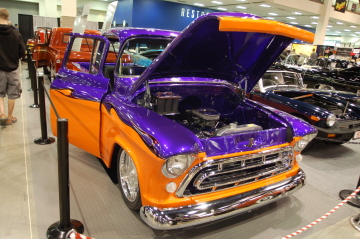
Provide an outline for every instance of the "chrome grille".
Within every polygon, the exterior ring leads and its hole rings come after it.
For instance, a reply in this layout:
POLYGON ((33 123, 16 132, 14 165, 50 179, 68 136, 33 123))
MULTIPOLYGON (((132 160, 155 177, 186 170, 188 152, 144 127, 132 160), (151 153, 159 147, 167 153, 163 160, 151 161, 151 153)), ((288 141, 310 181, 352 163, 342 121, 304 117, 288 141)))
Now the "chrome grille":
POLYGON ((181 184, 176 194, 180 197, 186 197, 232 188, 255 182, 280 174, 289 170, 292 168, 293 152, 293 148, 289 146, 284 148, 269 150, 258 153, 236 157, 207 161, 193 168, 181 184))

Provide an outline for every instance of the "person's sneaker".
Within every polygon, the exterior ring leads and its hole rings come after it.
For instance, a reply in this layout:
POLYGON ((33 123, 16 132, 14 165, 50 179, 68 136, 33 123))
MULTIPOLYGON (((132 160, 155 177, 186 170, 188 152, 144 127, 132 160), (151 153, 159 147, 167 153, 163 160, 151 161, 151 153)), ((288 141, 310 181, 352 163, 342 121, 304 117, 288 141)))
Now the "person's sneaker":
POLYGON ((0 124, 1 126, 5 126, 7 121, 7 117, 3 114, 1 114, 0 117, 0 124))
POLYGON ((17 118, 12 116, 12 118, 11 119, 7 119, 6 124, 7 125, 11 125, 17 122, 17 118))

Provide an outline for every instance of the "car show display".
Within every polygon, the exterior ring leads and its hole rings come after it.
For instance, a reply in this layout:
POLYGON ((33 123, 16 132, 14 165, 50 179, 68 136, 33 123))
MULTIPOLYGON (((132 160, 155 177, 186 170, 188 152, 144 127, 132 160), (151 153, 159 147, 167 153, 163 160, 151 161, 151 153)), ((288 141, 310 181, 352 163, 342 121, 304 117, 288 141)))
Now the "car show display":
POLYGON ((345 143, 353 139, 359 138, 360 134, 360 107, 359 105, 360 97, 355 94, 348 92, 305 88, 302 79, 301 74, 289 71, 273 70, 268 70, 263 76, 258 84, 250 94, 249 98, 281 110, 303 119, 316 127, 318 131, 316 139, 325 140, 334 144, 340 144, 345 143))
MULTIPOLYGON (((60 116, 69 119, 69 142, 101 159, 112 174, 114 182, 118 182, 123 199, 128 208, 140 211, 141 218, 151 227, 161 230, 167 230, 197 225, 240 213, 274 201, 292 193, 304 185, 305 175, 296 162, 301 159, 301 152, 316 135, 318 130, 307 122, 292 115, 250 100, 246 97, 275 59, 294 38, 309 42, 313 41, 313 34, 304 30, 278 22, 259 18, 253 15, 238 13, 214 13, 199 17, 182 32, 135 28, 111 28, 101 35, 72 34, 61 67, 50 88, 51 99, 60 116), (76 41, 91 42, 87 48, 79 49, 73 46, 76 41), (86 51, 92 56, 83 61, 72 57, 86 51)), ((51 110, 51 121, 53 133, 57 135, 55 112, 51 110)), ((324 115, 328 123, 333 122, 336 117, 324 115)), ((352 109, 352 104, 346 106, 352 109)))

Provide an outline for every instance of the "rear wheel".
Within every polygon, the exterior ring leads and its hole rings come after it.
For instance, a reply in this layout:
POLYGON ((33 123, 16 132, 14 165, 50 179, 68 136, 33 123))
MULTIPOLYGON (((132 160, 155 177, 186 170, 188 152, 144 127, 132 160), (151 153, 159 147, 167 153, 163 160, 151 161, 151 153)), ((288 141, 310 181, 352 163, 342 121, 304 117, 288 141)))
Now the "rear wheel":
POLYGON ((129 154, 123 150, 119 152, 117 160, 117 174, 120 190, 124 201, 128 208, 135 210, 139 210, 142 205, 141 201, 141 197, 139 185, 138 178, 137 170, 133 160, 129 154))

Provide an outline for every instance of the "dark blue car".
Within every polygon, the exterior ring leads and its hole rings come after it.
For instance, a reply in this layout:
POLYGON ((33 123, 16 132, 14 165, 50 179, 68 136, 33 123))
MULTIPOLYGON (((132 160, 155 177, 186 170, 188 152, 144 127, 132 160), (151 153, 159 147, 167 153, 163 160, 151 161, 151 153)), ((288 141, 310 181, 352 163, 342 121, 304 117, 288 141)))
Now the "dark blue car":
POLYGON ((298 117, 310 123, 316 127, 318 131, 317 139, 324 140, 337 144, 341 144, 360 137, 360 107, 354 103, 359 103, 359 98, 356 94, 345 92, 329 90, 307 89, 303 83, 300 73, 276 70, 268 70, 261 79, 258 84, 250 94, 250 99, 257 101, 286 112, 298 117))

